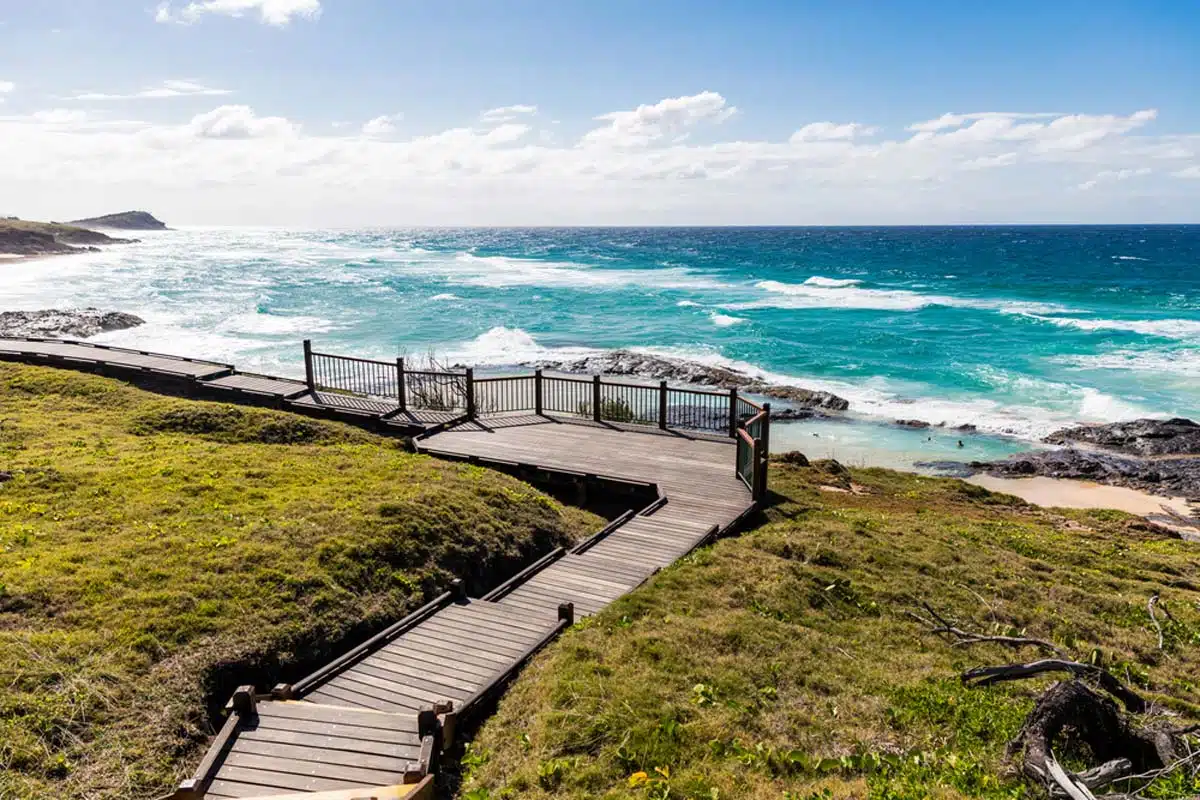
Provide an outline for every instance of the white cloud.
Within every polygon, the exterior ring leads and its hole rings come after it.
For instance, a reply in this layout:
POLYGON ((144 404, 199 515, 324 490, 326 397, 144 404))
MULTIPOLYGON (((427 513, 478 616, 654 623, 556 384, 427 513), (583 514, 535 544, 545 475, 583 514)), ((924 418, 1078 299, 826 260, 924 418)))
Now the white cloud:
POLYGON ((0 94, 6 94, 10 93, 14 91, 16 87, 15 83, 8 81, 4 81, 0 80, 0 94))
POLYGON ((250 107, 242 105, 226 105, 192 118, 189 128, 196 137, 207 139, 243 139, 272 138, 290 136, 297 132, 296 126, 283 117, 258 117, 250 107))
POLYGON ((993 114, 965 121, 957 128, 865 137, 870 121, 809 123, 792 137, 712 140, 698 131, 728 117, 730 107, 721 96, 709 93, 658 102, 603 116, 605 125, 579 139, 566 139, 556 127, 535 116, 409 134, 406 125, 381 136, 362 132, 362 121, 340 130, 317 118, 305 126, 247 105, 225 105, 204 114, 148 122, 119 118, 112 106, 50 110, 0 118, 0 205, 34 217, 42 197, 44 216, 59 217, 64 196, 85 205, 159 205, 181 210, 172 215, 196 223, 352 225, 384 224, 721 224, 1120 221, 1137 212, 1142 220, 1179 221, 1200 203, 1200 181, 1173 177, 1199 177, 1200 134, 1152 135, 1142 129, 1153 113, 1011 119, 993 114), (1099 183, 1136 179, 1137 194, 1074 189, 1088 176, 1099 183))
POLYGON ((480 116, 481 121, 486 122, 505 122, 510 121, 524 115, 533 115, 537 113, 537 106, 533 105, 510 105, 491 109, 483 112, 480 116))
POLYGON ((961 168, 965 170, 974 170, 987 169, 1008 166, 1017 162, 1018 157, 1017 153, 1012 151, 990 156, 983 156, 966 161, 961 164, 961 168))
POLYGON ((1148 168, 1131 168, 1133 169, 1104 170, 1095 174, 1092 179, 1078 185, 1078 189, 1086 191, 1091 189, 1102 183, 1117 182, 1151 174, 1152 170, 1148 168))
POLYGON ((793 143, 824 141, 850 140, 860 136, 870 136, 876 132, 875 128, 857 123, 838 124, 830 122, 815 122, 804 126, 792 134, 789 141, 793 143))
POLYGON ((714 92, 706 91, 695 95, 668 98, 652 105, 641 105, 631 111, 609 112, 594 119, 610 122, 607 126, 593 130, 583 137, 582 145, 606 145, 616 147, 637 147, 646 145, 669 136, 675 136, 702 122, 721 123, 736 113, 736 107, 728 106, 724 97, 714 92))
POLYGON ((1007 120, 1052 118, 1061 115, 1053 113, 1039 112, 1033 113, 1011 112, 976 112, 967 114, 947 113, 935 119, 912 124, 906 128, 911 131, 931 133, 950 128, 957 128, 969 121, 991 120, 998 119, 1007 120))
POLYGON ((377 137, 390 135, 396 132, 396 123, 402 120, 404 115, 400 113, 389 115, 381 115, 365 123, 362 128, 362 133, 367 136, 377 137))
POLYGON ((190 80, 166 80, 159 86, 131 93, 114 93, 84 92, 75 94, 67 99, 82 101, 105 101, 155 99, 167 99, 181 97, 220 96, 232 94, 231 90, 212 88, 190 80))
POLYGON ((310 19, 317 19, 322 11, 321 0, 194 0, 175 12, 170 2, 161 2, 155 11, 155 20, 160 23, 178 22, 188 24, 194 23, 207 13, 240 18, 249 12, 257 12, 263 23, 276 26, 286 26, 296 17, 310 19))

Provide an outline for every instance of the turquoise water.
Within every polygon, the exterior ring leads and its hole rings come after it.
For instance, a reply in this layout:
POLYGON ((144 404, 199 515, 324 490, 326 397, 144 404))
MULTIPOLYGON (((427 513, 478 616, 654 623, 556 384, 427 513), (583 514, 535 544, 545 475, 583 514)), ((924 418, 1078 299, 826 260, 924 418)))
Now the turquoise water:
POLYGON ((848 398, 859 425, 790 426, 782 439, 870 464, 966 454, 984 457, 1017 449, 1064 424, 1152 415, 1200 415, 1200 226, 1131 226, 1127 227, 668 229, 376 230, 368 231, 186 230, 147 235, 143 244, 87 255, 5 266, 0 308, 94 305, 141 314, 150 325, 103 337, 112 342, 233 360, 249 368, 296 374, 300 340, 310 336, 326 349, 379 357, 431 352, 456 360, 496 366, 625 346, 748 369, 785 381, 832 390, 848 398), (990 436, 962 436, 886 428, 869 423, 912 417, 949 425, 972 424, 990 436))

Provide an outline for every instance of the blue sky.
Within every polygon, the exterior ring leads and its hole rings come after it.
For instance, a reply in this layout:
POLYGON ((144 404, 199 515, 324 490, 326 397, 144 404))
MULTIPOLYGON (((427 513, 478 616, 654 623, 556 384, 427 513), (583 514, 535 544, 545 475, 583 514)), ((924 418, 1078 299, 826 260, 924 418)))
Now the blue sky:
POLYGON ((157 6, 154 0, 10 0, 0 5, 0 148, 35 156, 0 179, 0 212, 65 216, 78 205, 161 205, 183 220, 203 223, 362 224, 705 223, 1200 221, 1200 4, 1183 2, 921 3, 514 0, 181 0, 157 6), (922 135, 917 125, 956 114, 922 135), (512 113, 483 115, 490 108, 528 106, 512 113))

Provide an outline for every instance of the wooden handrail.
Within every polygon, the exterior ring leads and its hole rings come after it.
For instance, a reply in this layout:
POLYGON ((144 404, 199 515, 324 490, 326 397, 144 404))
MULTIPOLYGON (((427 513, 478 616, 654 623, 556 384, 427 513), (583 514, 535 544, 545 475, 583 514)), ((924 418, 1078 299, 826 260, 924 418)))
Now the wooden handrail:
POLYGON ((756 440, 747 432, 745 428, 739 428, 738 433, 740 437, 744 442, 752 447, 755 447, 756 440))
POLYGON ((480 600, 495 602, 503 597, 529 578, 566 554, 565 548, 559 547, 552 551, 484 595, 480 600))

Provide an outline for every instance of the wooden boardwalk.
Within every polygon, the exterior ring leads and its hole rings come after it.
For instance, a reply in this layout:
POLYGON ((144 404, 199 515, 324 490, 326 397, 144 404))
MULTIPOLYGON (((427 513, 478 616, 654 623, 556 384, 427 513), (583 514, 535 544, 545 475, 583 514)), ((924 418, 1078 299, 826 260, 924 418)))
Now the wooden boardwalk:
POLYGON ((279 407, 374 426, 377 430, 416 433, 418 450, 436 457, 467 461, 525 475, 546 476, 627 489, 631 508, 601 531, 572 549, 552 552, 481 598, 467 598, 459 585, 297 683, 271 688, 241 687, 230 702, 227 720, 195 773, 170 798, 291 798, 430 797, 438 754, 454 743, 456 729, 509 679, 525 661, 579 617, 594 614, 688 552, 736 526, 756 506, 751 489, 740 475, 743 449, 731 438, 528 412, 476 416, 466 420, 454 411, 403 409, 376 396, 312 390, 307 382, 242 373, 229 365, 77 343, 0 339, 0 359, 49 364, 136 379, 154 387, 206 398, 279 407))

